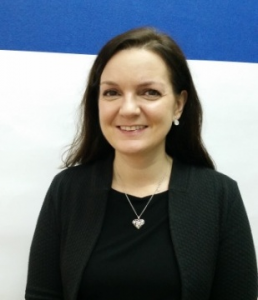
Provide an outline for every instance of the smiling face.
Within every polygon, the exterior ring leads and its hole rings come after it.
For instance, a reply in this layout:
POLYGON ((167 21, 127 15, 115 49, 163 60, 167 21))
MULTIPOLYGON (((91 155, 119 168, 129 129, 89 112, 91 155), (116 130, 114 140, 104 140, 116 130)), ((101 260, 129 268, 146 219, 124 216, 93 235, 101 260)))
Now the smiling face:
POLYGON ((104 135, 107 140, 115 150, 116 154, 135 155, 147 155, 151 154, 158 155, 165 153, 165 140, 174 120, 180 118, 184 106, 186 92, 181 92, 180 96, 174 93, 169 74, 166 64, 160 56, 148 50, 142 49, 134 48, 120 51, 109 60, 102 73, 100 80, 99 103, 99 116, 101 129, 104 135))

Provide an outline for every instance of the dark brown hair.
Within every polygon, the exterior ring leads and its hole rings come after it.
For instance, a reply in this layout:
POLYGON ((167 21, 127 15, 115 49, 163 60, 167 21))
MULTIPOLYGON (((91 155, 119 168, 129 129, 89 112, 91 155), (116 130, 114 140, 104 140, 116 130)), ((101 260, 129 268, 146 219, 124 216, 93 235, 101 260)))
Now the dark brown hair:
POLYGON ((167 66, 171 79, 171 83, 176 94, 180 94, 183 90, 187 91, 188 97, 181 117, 179 126, 172 126, 166 138, 166 152, 172 157, 189 164, 203 166, 214 169, 214 165, 211 158, 204 146, 201 137, 202 115, 202 109, 185 57, 181 50, 174 40, 166 34, 158 32, 152 28, 138 28, 126 32, 113 38, 102 48, 95 61, 90 72, 87 87, 82 100, 81 107, 82 116, 81 125, 73 142, 68 150, 64 165, 67 167, 85 163, 104 158, 115 152, 114 150, 104 137, 101 130, 100 126, 98 110, 98 102, 100 78, 104 68, 113 55, 122 50, 133 48, 143 48, 151 51, 157 54, 163 59, 167 66))

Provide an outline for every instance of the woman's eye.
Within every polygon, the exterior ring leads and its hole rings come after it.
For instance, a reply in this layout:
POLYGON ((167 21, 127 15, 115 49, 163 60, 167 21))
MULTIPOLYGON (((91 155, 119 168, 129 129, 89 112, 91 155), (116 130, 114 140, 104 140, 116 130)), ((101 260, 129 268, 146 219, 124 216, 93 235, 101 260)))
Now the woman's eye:
POLYGON ((145 91, 144 90, 144 95, 152 98, 156 98, 162 95, 161 94, 159 91, 153 89, 149 89, 145 91))
POLYGON ((118 92, 115 90, 108 90, 103 92, 103 96, 109 97, 113 97, 118 95, 118 92))

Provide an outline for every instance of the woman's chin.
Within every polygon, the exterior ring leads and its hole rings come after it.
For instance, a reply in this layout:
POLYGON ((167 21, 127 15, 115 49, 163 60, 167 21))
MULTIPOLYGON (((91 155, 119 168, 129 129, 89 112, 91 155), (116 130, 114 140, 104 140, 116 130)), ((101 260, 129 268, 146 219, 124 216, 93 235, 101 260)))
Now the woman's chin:
POLYGON ((138 156, 142 156, 144 157, 150 155, 154 153, 155 153, 157 156, 158 152, 163 152, 165 148, 161 147, 149 147, 146 145, 140 145, 132 144, 134 145, 128 143, 120 147, 116 147, 115 150, 116 154, 128 155, 129 156, 133 157, 138 156))
POLYGON ((135 155, 140 155, 146 153, 147 150, 146 147, 144 147, 133 145, 125 145, 122 147, 117 147, 116 146, 115 151, 117 154, 128 155, 134 156, 135 155))

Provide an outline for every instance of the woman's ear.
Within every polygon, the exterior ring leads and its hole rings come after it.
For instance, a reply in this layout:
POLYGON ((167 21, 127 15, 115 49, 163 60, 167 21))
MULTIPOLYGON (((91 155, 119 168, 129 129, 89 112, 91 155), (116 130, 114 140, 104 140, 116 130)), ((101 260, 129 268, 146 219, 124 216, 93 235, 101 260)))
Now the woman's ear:
POLYGON ((180 95, 177 96, 176 103, 176 111, 175 113, 178 120, 181 116, 183 112, 184 107, 187 101, 188 95, 187 91, 186 90, 182 90, 180 94, 180 95))

